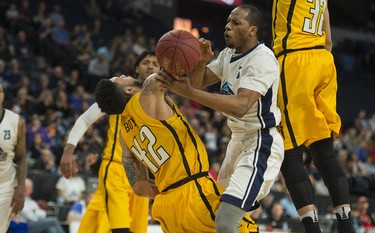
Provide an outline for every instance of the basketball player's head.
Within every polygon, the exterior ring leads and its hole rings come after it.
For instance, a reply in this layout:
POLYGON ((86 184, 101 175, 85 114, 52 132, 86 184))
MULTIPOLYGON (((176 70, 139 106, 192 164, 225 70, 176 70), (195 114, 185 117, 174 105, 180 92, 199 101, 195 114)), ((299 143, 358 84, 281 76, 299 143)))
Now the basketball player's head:
POLYGON ((112 78, 111 80, 105 79, 100 80, 97 85, 95 91, 95 100, 100 108, 102 112, 110 115, 115 114, 121 114, 130 98, 134 94, 140 90, 137 80, 130 76, 120 75, 122 76, 112 78))
POLYGON ((147 50, 143 52, 136 58, 136 60, 134 64, 134 69, 135 77, 141 82, 142 82, 150 75, 156 72, 160 71, 161 68, 156 58, 155 52, 150 50, 147 50))

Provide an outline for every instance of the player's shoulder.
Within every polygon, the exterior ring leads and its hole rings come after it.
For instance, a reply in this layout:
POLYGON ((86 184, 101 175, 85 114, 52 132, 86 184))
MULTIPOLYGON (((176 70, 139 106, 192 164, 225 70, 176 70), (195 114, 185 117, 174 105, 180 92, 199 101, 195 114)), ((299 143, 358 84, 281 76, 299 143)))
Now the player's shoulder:
POLYGON ((4 109, 5 111, 5 115, 3 116, 8 117, 13 120, 19 120, 17 119, 21 116, 19 114, 13 111, 8 109, 4 109))

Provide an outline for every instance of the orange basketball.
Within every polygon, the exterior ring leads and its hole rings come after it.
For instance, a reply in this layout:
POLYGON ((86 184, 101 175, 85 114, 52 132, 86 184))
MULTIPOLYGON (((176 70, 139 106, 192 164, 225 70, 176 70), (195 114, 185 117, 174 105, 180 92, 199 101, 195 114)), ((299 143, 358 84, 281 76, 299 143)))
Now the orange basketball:
POLYGON ((161 67, 166 71, 172 74, 176 75, 180 75, 185 74, 191 71, 198 63, 200 59, 200 47, 198 39, 193 35, 189 32, 182 30, 171 30, 163 35, 159 40, 156 46, 155 52, 158 61, 161 67))

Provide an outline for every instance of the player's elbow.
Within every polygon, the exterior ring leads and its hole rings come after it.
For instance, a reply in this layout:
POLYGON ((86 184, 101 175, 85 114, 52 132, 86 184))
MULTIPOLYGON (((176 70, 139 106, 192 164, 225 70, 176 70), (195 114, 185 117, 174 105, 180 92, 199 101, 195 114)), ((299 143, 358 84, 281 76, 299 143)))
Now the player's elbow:
POLYGON ((156 186, 144 181, 138 181, 140 182, 136 182, 134 186, 132 187, 135 194, 139 196, 146 197, 153 199, 159 192, 156 186))

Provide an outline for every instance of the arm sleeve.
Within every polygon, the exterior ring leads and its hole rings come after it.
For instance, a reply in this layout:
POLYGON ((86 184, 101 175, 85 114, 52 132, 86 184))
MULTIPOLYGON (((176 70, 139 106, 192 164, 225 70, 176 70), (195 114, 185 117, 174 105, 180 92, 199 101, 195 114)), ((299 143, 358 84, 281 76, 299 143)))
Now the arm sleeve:
POLYGON ((106 114, 102 112, 97 103, 95 103, 89 107, 77 120, 71 130, 68 137, 67 142, 69 144, 76 146, 81 138, 90 126, 95 122, 105 115, 106 114))

